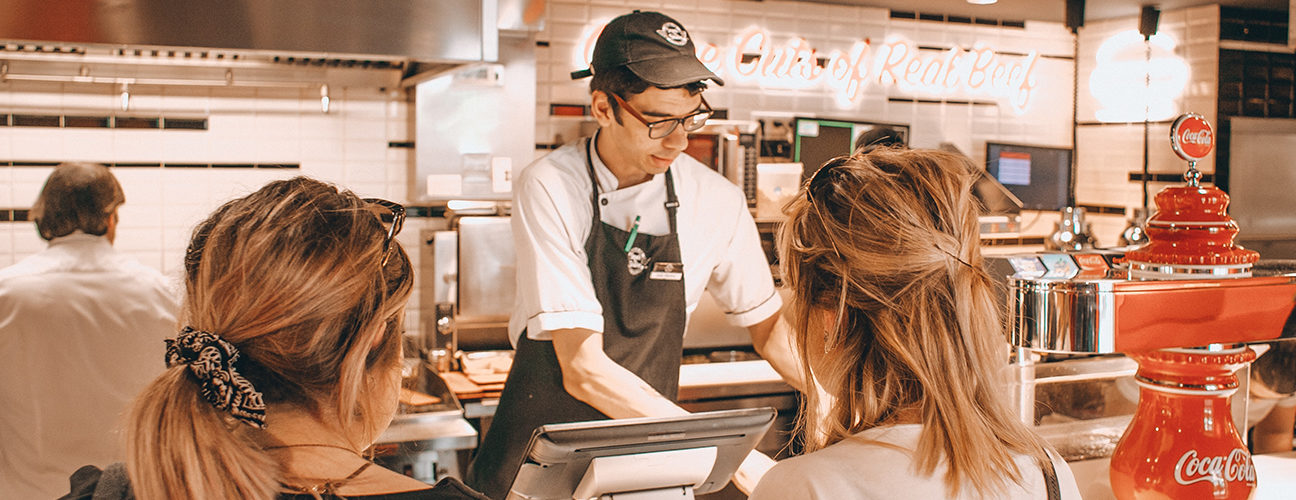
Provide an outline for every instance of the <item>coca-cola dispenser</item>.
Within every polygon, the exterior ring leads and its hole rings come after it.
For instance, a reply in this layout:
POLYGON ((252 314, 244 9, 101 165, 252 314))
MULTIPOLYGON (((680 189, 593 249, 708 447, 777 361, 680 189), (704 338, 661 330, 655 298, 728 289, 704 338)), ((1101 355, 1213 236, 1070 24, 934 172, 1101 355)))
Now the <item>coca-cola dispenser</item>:
POLYGON ((1198 114, 1185 114, 1171 126, 1171 148, 1189 163, 1184 185, 1166 188, 1155 196, 1157 210, 1148 222, 1149 243, 1119 255, 1112 252, 1038 255, 1043 266, 1021 265, 1010 279, 1010 332, 1013 345, 1029 350, 1058 353, 1123 353, 1138 363, 1139 406, 1111 456, 1111 488, 1118 499, 1182 498, 1243 499, 1251 496, 1257 481, 1250 455, 1233 421, 1230 398, 1240 385, 1235 372, 1256 358, 1248 343, 1290 338, 1283 328, 1296 304, 1296 274, 1271 271, 1257 265, 1259 254, 1233 244, 1239 227, 1227 214, 1228 196, 1218 188, 1200 185, 1195 163, 1211 152, 1215 138, 1210 123, 1198 114), (1048 261, 1066 260, 1069 265, 1047 265, 1048 261))

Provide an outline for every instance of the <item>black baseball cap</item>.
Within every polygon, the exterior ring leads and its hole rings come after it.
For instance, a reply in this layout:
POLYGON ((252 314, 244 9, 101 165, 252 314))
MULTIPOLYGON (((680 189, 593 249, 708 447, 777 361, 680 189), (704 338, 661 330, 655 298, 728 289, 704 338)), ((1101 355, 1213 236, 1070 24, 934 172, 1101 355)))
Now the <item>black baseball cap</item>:
POLYGON ((664 88, 670 88, 710 79, 720 86, 725 83, 697 59, 695 46, 689 34, 678 21, 658 12, 637 11, 617 17, 608 23, 597 40, 593 54, 590 69, 573 72, 571 76, 575 79, 588 77, 600 71, 623 66, 640 78, 652 85, 664 88))

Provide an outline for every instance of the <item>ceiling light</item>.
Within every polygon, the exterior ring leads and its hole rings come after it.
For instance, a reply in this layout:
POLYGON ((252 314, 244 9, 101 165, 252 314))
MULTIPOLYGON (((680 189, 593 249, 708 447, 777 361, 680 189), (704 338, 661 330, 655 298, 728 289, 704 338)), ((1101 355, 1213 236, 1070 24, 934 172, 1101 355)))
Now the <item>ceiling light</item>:
POLYGON ((989 5, 997 3, 998 0, 966 0, 968 4, 981 5, 989 5))

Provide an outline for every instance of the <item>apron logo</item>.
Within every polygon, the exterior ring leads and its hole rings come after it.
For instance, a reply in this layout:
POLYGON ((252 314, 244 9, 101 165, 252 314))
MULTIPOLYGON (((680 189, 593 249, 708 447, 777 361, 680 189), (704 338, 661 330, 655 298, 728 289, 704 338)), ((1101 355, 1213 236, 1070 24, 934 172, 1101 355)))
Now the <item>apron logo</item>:
POLYGON ((628 271, 632 276, 636 276, 643 272, 646 267, 647 257, 644 251, 638 247, 633 247, 627 254, 627 265, 628 271))
POLYGON ((680 26, 673 22, 665 22, 656 33, 668 42, 676 46, 685 46, 688 42, 688 33, 680 26))

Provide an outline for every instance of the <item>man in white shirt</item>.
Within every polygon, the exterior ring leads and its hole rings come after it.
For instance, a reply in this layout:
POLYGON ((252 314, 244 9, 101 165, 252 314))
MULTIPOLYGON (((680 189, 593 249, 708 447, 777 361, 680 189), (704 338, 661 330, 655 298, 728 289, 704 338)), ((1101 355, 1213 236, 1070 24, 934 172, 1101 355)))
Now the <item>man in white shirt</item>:
POLYGON ((62 164, 52 172, 30 213, 42 238, 50 242, 47 249, 0 271, 0 498, 53 498, 69 492, 68 476, 83 464, 105 465, 124 459, 118 422, 136 393, 165 369, 163 340, 176 332, 177 297, 168 281, 157 271, 116 252, 112 247, 118 219, 117 208, 125 200, 121 186, 105 166, 93 164, 62 164))
MULTIPOLYGON (((685 322, 704 292, 710 292, 732 323, 749 329, 755 349, 797 389, 803 385, 780 312, 781 306, 755 225, 739 188, 684 153, 688 133, 704 125, 712 110, 702 96, 707 81, 724 84, 698 60, 688 32, 676 21, 660 13, 636 11, 610 21, 597 40, 590 71, 573 73, 574 79, 591 75, 591 113, 601 126, 595 136, 562 147, 524 169, 514 183, 513 228, 517 251, 517 303, 508 328, 518 350, 493 420, 468 474, 467 483, 494 499, 506 497, 534 428, 542 424, 602 419, 687 414, 676 403, 685 322)), ((753 453, 744 469, 773 464, 765 456, 753 453)))

